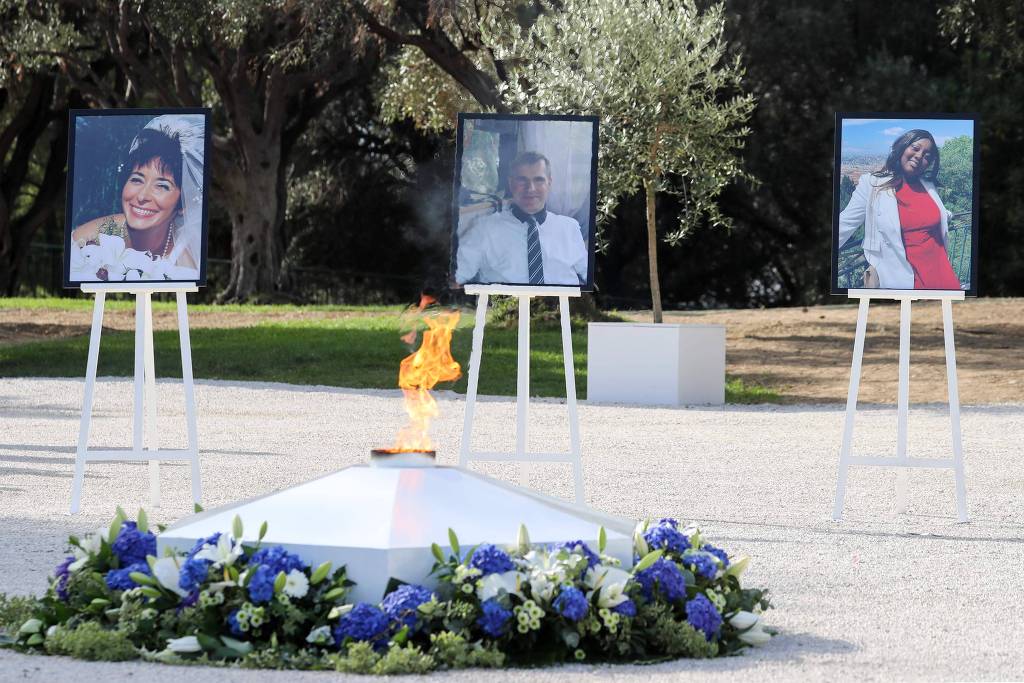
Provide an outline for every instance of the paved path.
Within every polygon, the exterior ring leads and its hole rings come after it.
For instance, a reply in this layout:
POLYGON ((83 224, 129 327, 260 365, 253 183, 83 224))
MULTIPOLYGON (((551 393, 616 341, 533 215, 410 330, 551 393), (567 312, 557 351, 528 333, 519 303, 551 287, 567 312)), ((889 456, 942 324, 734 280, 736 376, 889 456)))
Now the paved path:
MULTIPOLYGON (((1024 630, 1024 463, 1019 445, 1024 437, 1024 406, 970 407, 963 416, 971 524, 955 525, 952 477, 948 471, 913 473, 909 515, 891 517, 895 476, 879 469, 851 471, 845 522, 830 521, 842 411, 835 407, 781 406, 680 409, 582 405, 580 411, 588 502, 597 509, 631 518, 670 516, 698 522, 712 540, 732 553, 751 555, 747 584, 771 587, 775 607, 766 619, 783 632, 768 646, 740 657, 705 662, 677 661, 650 666, 572 667, 544 670, 449 673, 431 678, 458 681, 560 681, 799 680, 1000 680, 1024 678, 1021 634, 1024 630)), ((366 459, 369 449, 388 444, 404 418, 399 392, 202 381, 197 387, 206 507, 279 489, 366 459)), ((66 516, 82 389, 81 380, 0 379, 0 592, 21 594, 44 591, 48 572, 61 560, 64 538, 107 523, 116 504, 131 512, 147 503, 147 468, 136 464, 89 465, 81 515, 66 516)), ((0 650, 0 680, 45 681, 83 679, 167 681, 337 681, 339 675, 242 671, 133 664, 90 664, 62 658, 31 657, 0 650)), ((129 445, 131 384, 107 379, 98 384, 93 443, 102 446, 129 445)), ((910 453, 923 456, 944 455, 950 443, 946 414, 937 406, 914 407, 910 417, 910 453)), ((512 401, 485 400, 478 409, 478 448, 511 448, 514 435, 512 401)), ((874 408, 861 414, 854 442, 858 452, 892 452, 895 427, 895 411, 874 408)), ((163 470, 164 507, 149 511, 152 521, 168 523, 189 513, 187 466, 165 465, 163 470)), ((564 405, 545 400, 532 407, 534 448, 565 449, 564 405)), ((456 461, 463 409, 461 398, 440 394, 441 417, 433 430, 442 464, 456 461)), ((166 447, 184 444, 180 386, 159 384, 166 447)), ((534 465, 530 484, 550 494, 570 496, 571 482, 567 465, 534 465)), ((515 481, 518 467, 494 464, 483 471, 515 481)))

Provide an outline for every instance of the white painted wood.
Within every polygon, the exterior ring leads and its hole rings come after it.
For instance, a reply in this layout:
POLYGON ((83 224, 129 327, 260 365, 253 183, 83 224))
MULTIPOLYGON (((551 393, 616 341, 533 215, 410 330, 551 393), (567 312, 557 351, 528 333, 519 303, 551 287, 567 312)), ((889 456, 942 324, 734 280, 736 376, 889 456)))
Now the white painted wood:
POLYGON ((848 289, 848 298, 867 299, 901 300, 905 299, 916 300, 942 300, 961 301, 965 300, 965 292, 961 290, 889 290, 867 289, 848 289))
MULTIPOLYGON (((516 441, 515 452, 517 457, 521 456, 528 451, 528 423, 530 375, 530 296, 520 295, 518 299, 518 339, 517 362, 517 396, 516 419, 516 441)), ((520 469, 520 482, 522 486, 529 488, 531 468, 526 464, 521 464, 520 469)))
POLYGON ((568 297, 581 295, 579 288, 557 287, 523 287, 470 285, 465 288, 466 293, 478 296, 465 411, 459 461, 461 467, 468 468, 472 461, 520 462, 520 477, 523 484, 528 485, 530 471, 529 462, 564 462, 573 465, 574 493, 577 504, 585 504, 576 394, 575 389, 568 297), (513 295, 519 297, 519 324, 517 370, 516 430, 516 444, 513 453, 472 451, 471 444, 487 307, 490 294, 513 295), (567 453, 538 453, 529 451, 528 440, 530 337, 530 299, 534 296, 559 296, 569 424, 571 450, 567 453))
POLYGON ((188 442, 188 449, 190 456, 191 483, 193 500, 194 504, 201 504, 202 497, 201 476, 198 455, 198 433, 195 400, 190 338, 187 310, 187 298, 184 290, 176 293, 180 349, 188 442))
POLYGON ((951 469, 954 475, 958 522, 967 522, 966 487, 963 464, 959 398, 957 380, 952 315, 952 301, 964 300, 964 292, 868 290, 849 290, 848 297, 860 299, 846 414, 839 461, 836 495, 832 519, 841 520, 849 465, 897 467, 896 513, 905 513, 909 470, 913 468, 951 469), (897 406, 897 434, 896 457, 878 456, 851 456, 851 448, 853 427, 861 370, 868 309, 871 299, 893 299, 901 302, 900 320, 899 375, 897 406), (918 299, 939 300, 942 306, 946 363, 953 450, 952 458, 913 458, 907 452, 909 409, 909 345, 911 321, 911 302, 918 299))
MULTIPOLYGON (((147 292, 139 296, 144 302, 144 388, 145 438, 145 449, 152 452, 158 449, 154 344, 153 339, 152 304, 151 294, 147 292)), ((149 464, 150 496, 150 507, 155 508, 160 507, 160 482, 159 461, 150 459, 149 464)))
POLYGON ((101 286, 105 283, 82 284, 82 291, 96 294, 90 343, 83 408, 72 489, 71 514, 79 513, 84 479, 85 462, 108 461, 143 461, 149 463, 151 506, 159 506, 159 460, 185 460, 191 464, 193 500, 201 503, 201 485, 198 458, 198 436, 187 312, 186 292, 198 291, 194 283, 153 286, 131 287, 123 285, 101 286), (132 445, 130 449, 89 450, 88 446, 105 296, 112 292, 135 295, 135 342, 132 425, 132 445), (187 449, 160 450, 157 438, 156 382, 151 295, 155 292, 174 292, 177 296, 188 443, 187 449))
POLYGON ((725 398, 725 326, 711 325, 632 323, 589 323, 588 328, 588 401, 642 405, 723 405, 725 398))
POLYGON ((154 283, 150 285, 143 284, 136 281, 129 283, 112 283, 96 282, 80 284, 80 290, 84 293, 122 293, 134 295, 141 292, 158 293, 198 292, 198 285, 194 283, 154 283))
POLYGON ((90 338, 86 377, 79 436, 72 487, 72 497, 70 509, 70 514, 78 514, 80 507, 80 503, 84 479, 84 467, 88 452, 88 444, 91 425, 91 419, 101 333, 106 292, 100 291, 96 293, 90 338))
POLYGON ((573 460, 574 492, 576 501, 582 504, 585 500, 581 458, 581 447, 577 403, 571 330, 571 319, 568 296, 560 296, 560 317, 562 337, 563 355, 570 437, 570 454, 573 460))
MULTIPOLYGON (((911 325, 911 300, 903 297, 900 304, 899 357, 898 372, 897 423, 897 437, 896 452, 898 460, 906 458, 908 432, 909 394, 909 370, 910 358, 909 345, 911 325)), ((896 514, 902 514, 906 512, 906 501, 908 482, 908 471, 904 468, 898 468, 896 475, 896 514)))
POLYGON ((842 441, 841 445, 837 489, 833 511, 833 519, 840 520, 841 518, 848 475, 848 469, 851 459, 851 450, 854 421, 858 396, 869 303, 870 299, 864 296, 859 303, 852 363, 842 441))
POLYGON ((460 467, 468 467, 471 457, 471 440, 478 387, 483 341, 489 297, 487 293, 483 292, 478 295, 471 350, 469 375, 462 437, 460 445, 460 467))
POLYGON ((952 437, 953 459, 953 465, 955 480, 955 497, 958 513, 958 522, 968 522, 968 516, 966 498, 966 485, 963 458, 962 435, 960 423, 960 405, 955 355, 954 333, 951 301, 943 299, 942 304, 945 353, 947 374, 948 392, 952 437))
POLYGON ((560 296, 581 297, 581 291, 580 287, 563 286, 493 285, 465 285, 464 292, 468 295, 476 295, 485 294, 522 297, 547 296, 562 297, 560 296))

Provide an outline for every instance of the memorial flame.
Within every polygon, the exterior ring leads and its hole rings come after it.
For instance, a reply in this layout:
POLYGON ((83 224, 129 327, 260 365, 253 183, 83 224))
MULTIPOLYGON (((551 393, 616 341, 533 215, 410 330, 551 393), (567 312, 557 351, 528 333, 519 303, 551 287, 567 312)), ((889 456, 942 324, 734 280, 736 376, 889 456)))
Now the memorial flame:
MULTIPOLYGON (((424 294, 417 309, 427 327, 423 332, 420 347, 401 362, 399 374, 399 387, 403 390, 405 407, 409 417, 409 423, 399 431, 394 447, 386 450, 391 453, 424 452, 433 452, 433 445, 429 435, 430 421, 439 414, 436 402, 429 391, 439 382, 457 380, 461 375, 460 364, 451 356, 451 341, 453 332, 460 318, 460 311, 435 309, 423 314, 436 300, 424 294)), ((408 343, 414 343, 416 335, 415 330, 402 337, 408 343)))

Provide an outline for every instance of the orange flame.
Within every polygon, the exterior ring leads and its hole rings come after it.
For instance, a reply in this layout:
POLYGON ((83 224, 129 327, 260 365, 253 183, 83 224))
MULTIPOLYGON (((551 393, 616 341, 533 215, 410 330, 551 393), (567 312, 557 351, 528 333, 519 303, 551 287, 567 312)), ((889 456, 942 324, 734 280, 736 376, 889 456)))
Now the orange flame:
MULTIPOLYGON (((399 431, 394 448, 389 449, 394 452, 409 452, 430 451, 434 449, 429 434, 430 421, 439 415, 438 406, 429 391, 439 382, 457 380, 461 375, 461 368, 451 355, 451 337, 460 317, 459 311, 445 311, 422 317, 428 329, 424 330, 420 348, 401 362, 399 377, 399 387, 403 390, 405 407, 409 417, 409 423, 399 431)), ((423 295, 419 307, 420 313, 435 300, 423 295)), ((414 342, 416 332, 414 331, 402 337, 407 343, 414 342)))

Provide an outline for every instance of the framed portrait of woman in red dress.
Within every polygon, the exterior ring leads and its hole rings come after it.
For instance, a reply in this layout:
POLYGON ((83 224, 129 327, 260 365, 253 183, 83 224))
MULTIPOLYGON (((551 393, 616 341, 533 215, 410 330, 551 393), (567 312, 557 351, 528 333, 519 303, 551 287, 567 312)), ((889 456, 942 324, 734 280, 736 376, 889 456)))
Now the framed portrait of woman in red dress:
POLYGON ((832 294, 844 294, 850 289, 962 291, 976 296, 978 239, 978 173, 977 115, 967 114, 838 113, 836 119, 832 269, 832 294))

